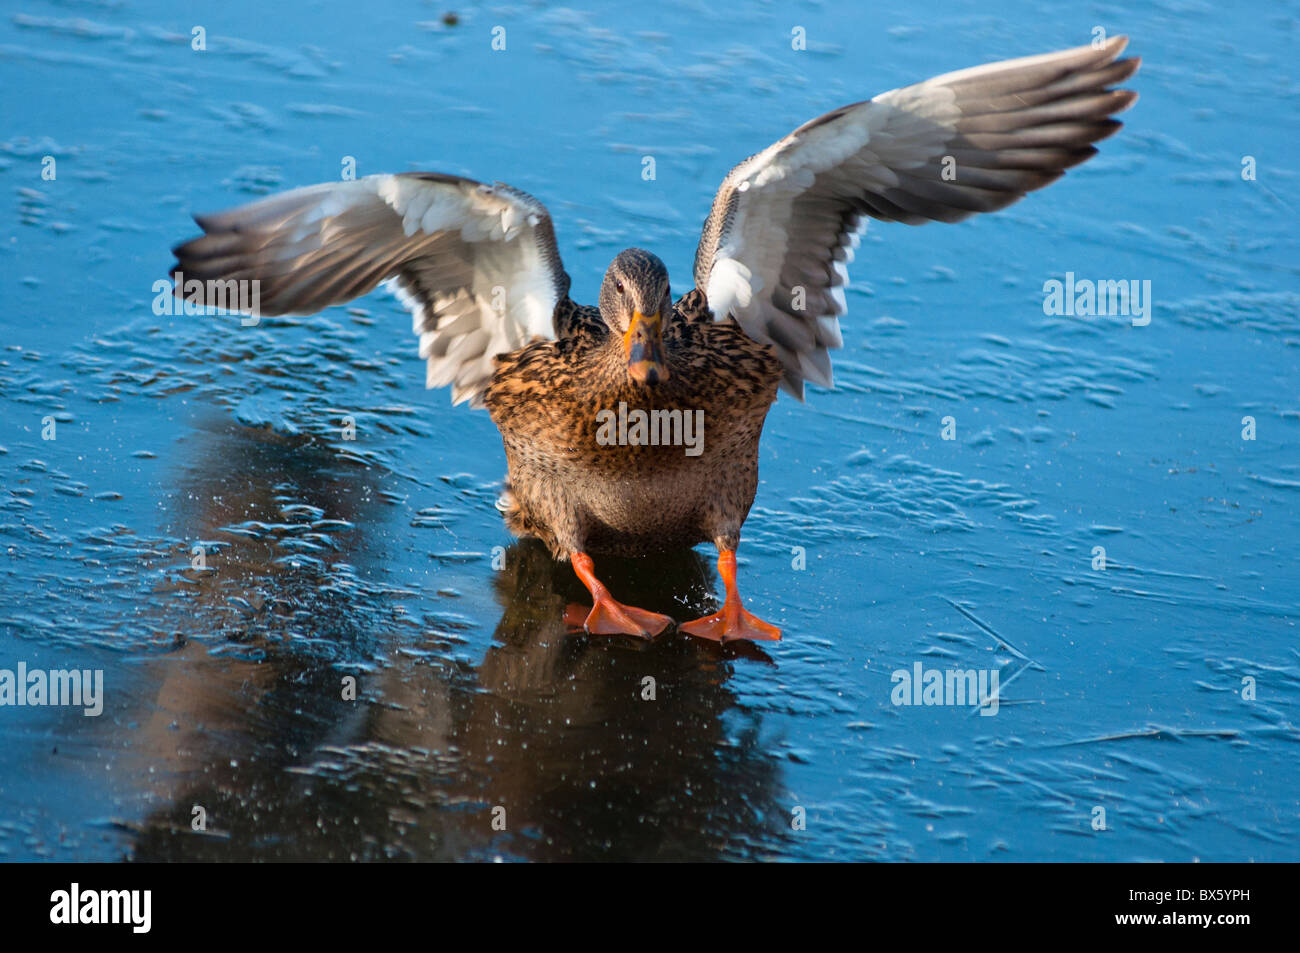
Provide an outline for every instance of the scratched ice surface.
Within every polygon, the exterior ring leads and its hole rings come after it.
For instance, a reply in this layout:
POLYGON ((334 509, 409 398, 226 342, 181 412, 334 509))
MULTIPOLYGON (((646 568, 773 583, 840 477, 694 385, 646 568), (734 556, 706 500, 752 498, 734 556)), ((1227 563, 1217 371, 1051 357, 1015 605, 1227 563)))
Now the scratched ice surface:
MULTIPOLYGON (((1295 859, 1300 829, 1300 568, 1300 293, 1296 234, 1300 5, 1145 2, 910 5, 839 14, 835 4, 671 3, 654 16, 613 2, 589 12, 527 4, 474 7, 448 27, 438 2, 352 5, 227 2, 195 15, 158 1, 10 3, 0 21, 0 271, 0 668, 102 668, 105 711, 0 707, 0 859, 224 858, 1295 859), (648 644, 566 636, 560 616, 582 587, 534 547, 512 543, 493 506, 505 463, 491 422, 427 390, 405 312, 383 294, 303 319, 157 316, 151 306, 172 243, 195 233, 187 216, 339 175, 347 155, 362 173, 428 168, 513 183, 550 205, 578 300, 592 300, 607 261, 626 244, 656 249, 685 291, 699 222, 729 166, 821 111, 950 69, 1088 42, 1094 27, 1132 34, 1141 100, 1097 159, 1005 213, 957 226, 872 226, 858 254, 835 390, 773 408, 760 457, 762 482, 742 547, 742 583, 752 609, 784 627, 786 640, 763 653, 719 652, 676 635, 648 644), (1042 283, 1064 275, 1152 282, 1152 320, 1045 316, 1042 283), (915 666, 998 671, 1000 709, 893 705, 891 673, 915 666), (358 700, 341 700, 344 677, 358 678, 358 700), (491 50, 492 27, 506 27, 506 51, 491 50)), ((629 601, 685 618, 706 610, 718 586, 706 546, 694 553, 611 566, 609 582, 629 601)))

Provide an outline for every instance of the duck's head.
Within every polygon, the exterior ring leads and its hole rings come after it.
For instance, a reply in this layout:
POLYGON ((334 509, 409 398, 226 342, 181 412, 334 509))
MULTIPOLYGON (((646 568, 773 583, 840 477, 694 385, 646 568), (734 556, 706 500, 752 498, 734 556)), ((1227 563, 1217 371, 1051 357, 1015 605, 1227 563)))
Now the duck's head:
POLYGON ((668 378, 669 372, 665 359, 663 341, 663 325, 672 311, 672 306, 668 272, 662 261, 651 253, 638 249, 627 249, 618 254, 607 270, 599 297, 599 306, 603 319, 622 343, 630 378, 640 383, 653 385, 668 378))

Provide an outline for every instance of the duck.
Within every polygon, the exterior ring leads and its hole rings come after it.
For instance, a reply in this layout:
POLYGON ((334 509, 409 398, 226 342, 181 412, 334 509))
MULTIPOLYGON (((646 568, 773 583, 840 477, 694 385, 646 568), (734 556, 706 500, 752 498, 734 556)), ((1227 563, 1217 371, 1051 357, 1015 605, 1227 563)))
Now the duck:
POLYGON ((310 314, 387 286, 410 310, 428 388, 450 387, 452 402, 486 410, 501 434, 508 472, 498 506, 511 533, 541 540, 556 560, 568 562, 593 599, 581 628, 593 635, 657 636, 676 623, 669 616, 620 603, 597 576, 594 556, 637 556, 711 542, 726 596, 717 612, 676 625, 680 633, 716 642, 780 640, 781 629, 747 611, 737 588, 737 551, 758 486, 758 453, 764 422, 780 390, 803 402, 807 383, 833 388, 830 352, 841 347, 848 265, 867 222, 954 222, 1007 207, 1093 156, 1138 94, 1116 86, 1135 74, 1141 59, 1121 57, 1128 38, 1120 36, 1081 47, 987 64, 904 86, 814 118, 734 167, 717 190, 696 250, 692 288, 674 301, 667 268, 650 250, 625 248, 608 264, 595 306, 573 301, 550 214, 538 198, 508 185, 434 172, 382 174, 294 189, 222 212, 194 217, 203 234, 174 247, 173 294, 199 305, 230 301, 231 282, 251 282, 257 292, 243 314, 310 314))

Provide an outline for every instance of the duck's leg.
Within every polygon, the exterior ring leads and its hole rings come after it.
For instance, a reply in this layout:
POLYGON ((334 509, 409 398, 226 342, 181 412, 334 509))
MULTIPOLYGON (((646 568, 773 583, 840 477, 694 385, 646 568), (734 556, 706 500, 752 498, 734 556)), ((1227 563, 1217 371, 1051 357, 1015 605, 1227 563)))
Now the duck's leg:
POLYGON ((722 642, 741 639, 752 640, 780 640, 781 630, 755 616, 744 609, 736 584, 736 554, 734 549, 720 548, 717 569, 725 585, 726 596, 723 608, 718 612, 679 626, 680 631, 699 637, 722 642))
POLYGON ((608 590, 595 576, 593 560, 584 552, 573 552, 570 558, 575 572, 591 593, 594 605, 582 626, 587 632, 600 635, 624 634, 650 637, 660 634, 673 620, 668 616, 621 604, 612 598, 608 590))

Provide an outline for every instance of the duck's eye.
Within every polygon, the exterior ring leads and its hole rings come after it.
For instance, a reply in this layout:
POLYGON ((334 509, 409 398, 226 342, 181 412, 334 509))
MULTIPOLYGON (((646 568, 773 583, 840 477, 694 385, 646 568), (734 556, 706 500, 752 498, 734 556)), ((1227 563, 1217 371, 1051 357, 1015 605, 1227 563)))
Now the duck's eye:
POLYGON ((621 281, 616 280, 615 284, 616 290, 620 294, 624 294, 624 287, 621 281))

